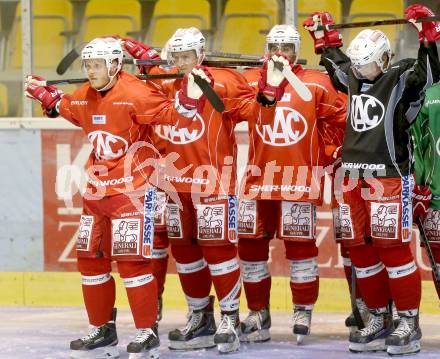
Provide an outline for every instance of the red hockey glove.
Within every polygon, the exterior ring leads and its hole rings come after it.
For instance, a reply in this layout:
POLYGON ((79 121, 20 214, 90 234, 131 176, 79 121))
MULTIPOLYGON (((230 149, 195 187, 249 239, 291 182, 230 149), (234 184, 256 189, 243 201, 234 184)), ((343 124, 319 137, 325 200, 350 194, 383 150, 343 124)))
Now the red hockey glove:
POLYGON ((430 203, 432 195, 430 188, 428 186, 416 185, 415 186, 412 194, 413 214, 414 220, 418 217, 424 218, 429 208, 430 203))
POLYGON ((191 110, 196 109, 198 113, 202 113, 203 111, 206 100, 206 98, 203 93, 199 86, 195 83, 194 79, 193 74, 199 76, 206 81, 212 86, 214 82, 212 75, 208 71, 207 67, 203 66, 196 66, 190 73, 184 76, 181 89, 178 93, 178 97, 179 103, 187 109, 191 110))
POLYGON ((426 37, 427 42, 434 42, 440 39, 440 21, 424 22, 416 23, 415 20, 424 17, 435 16, 431 9, 423 5, 417 4, 413 4, 406 8, 405 12, 405 16, 406 20, 412 22, 414 27, 417 29, 420 43, 422 43, 426 37))
POLYGON ((58 90, 56 86, 41 86, 40 81, 44 81, 44 78, 35 75, 31 75, 26 78, 24 89, 24 94, 29 98, 34 99, 41 103, 42 108, 45 115, 49 117, 58 117, 58 112, 56 106, 63 96, 65 94, 60 90, 58 90))
POLYGON ((317 30, 318 26, 323 25, 323 26, 336 24, 335 23, 330 13, 326 12, 315 12, 307 19, 303 23, 304 28, 308 30, 314 41, 315 53, 320 54, 322 53, 324 47, 329 47, 338 48, 343 46, 342 37, 340 33, 336 30, 317 30))
MULTIPOLYGON (((157 51, 144 44, 132 39, 126 39, 123 40, 124 47, 129 54, 134 58, 140 60, 160 60, 160 56, 157 51)), ((148 74, 148 69, 152 66, 146 65, 138 65, 139 71, 144 74, 148 74)))
POLYGON ((288 66, 292 67, 293 66, 286 57, 278 53, 265 61, 261 70, 260 71, 260 79, 258 83, 259 92, 264 94, 265 96, 274 97, 277 101, 281 100, 284 93, 285 88, 288 82, 283 73, 279 69, 275 67, 275 62, 281 63, 283 67, 288 66))

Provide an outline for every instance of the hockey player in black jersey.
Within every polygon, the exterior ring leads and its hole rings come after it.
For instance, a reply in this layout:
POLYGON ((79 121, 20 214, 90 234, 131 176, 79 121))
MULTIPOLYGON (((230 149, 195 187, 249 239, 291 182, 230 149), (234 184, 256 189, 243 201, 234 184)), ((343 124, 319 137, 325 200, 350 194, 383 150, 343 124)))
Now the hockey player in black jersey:
POLYGON ((336 30, 318 30, 318 26, 335 24, 328 12, 316 12, 303 23, 315 41, 315 52, 321 54, 321 62, 326 68, 335 86, 349 95, 346 130, 342 150, 342 197, 340 201, 340 217, 346 225, 341 230, 343 240, 350 248, 350 258, 356 270, 357 283, 371 314, 365 328, 351 333, 349 350, 357 352, 363 351, 386 350, 391 356, 419 352, 421 334, 418 311, 421 294, 421 278, 409 246, 412 230, 412 214, 411 195, 414 185, 411 163, 412 156, 411 152, 409 128, 415 120, 427 88, 440 79, 440 65, 435 41, 440 40, 440 22, 414 23, 418 18, 435 15, 424 5, 413 4, 405 10, 405 18, 413 23, 419 34, 420 46, 417 59, 404 59, 391 65, 391 47, 389 41, 382 31, 366 29, 360 32, 350 44, 345 54, 338 48, 342 46, 342 38, 336 30), (394 328, 387 304, 390 298, 394 300, 400 318, 398 327, 394 328), (364 243, 367 236, 373 240, 371 244, 364 243))

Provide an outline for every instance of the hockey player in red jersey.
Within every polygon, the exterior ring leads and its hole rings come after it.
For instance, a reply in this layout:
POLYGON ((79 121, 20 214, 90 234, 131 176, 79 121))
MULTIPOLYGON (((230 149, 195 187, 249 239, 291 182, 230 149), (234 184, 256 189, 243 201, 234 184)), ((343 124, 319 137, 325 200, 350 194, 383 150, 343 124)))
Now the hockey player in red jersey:
POLYGON ((115 323, 115 282, 111 275, 111 261, 115 260, 126 289, 137 332, 136 338, 126 346, 131 358, 147 355, 151 358, 158 358, 159 341, 155 326, 157 314, 157 283, 152 274, 151 261, 153 242, 155 190, 149 183, 149 176, 154 171, 156 151, 152 144, 151 135, 154 125, 160 123, 185 125, 190 121, 174 109, 174 102, 158 91, 139 80, 134 76, 121 70, 123 53, 120 42, 113 38, 98 38, 86 45, 82 52, 83 67, 90 81, 70 95, 65 95, 54 86, 43 86, 41 77, 28 76, 25 86, 25 94, 41 103, 45 114, 51 117, 61 116, 83 129, 93 147, 86 166, 88 181, 83 200, 83 207, 77 244, 78 269, 81 273, 84 302, 92 329, 87 336, 71 342, 72 357, 98 357, 115 358, 119 356, 116 346, 118 342, 115 323), (160 116, 160 112, 172 112, 166 117, 160 116))
MULTIPOLYGON (((420 274, 410 249, 412 220, 411 196, 414 180, 412 175, 409 128, 415 119, 426 89, 440 78, 440 66, 435 41, 440 38, 440 22, 425 22, 416 25, 419 34, 420 46, 417 60, 405 59, 391 65, 391 48, 387 37, 380 31, 367 29, 360 32, 349 45, 346 55, 339 50, 342 45, 342 38, 336 30, 320 30, 317 26, 334 24, 331 15, 325 12, 316 12, 303 24, 310 32, 315 42, 315 53, 322 53, 321 59, 336 86, 349 94, 350 112, 347 117, 347 124, 342 151, 342 169, 344 173, 341 213, 347 224, 342 231, 342 237, 348 246, 351 260, 356 270, 357 280, 362 295, 371 313, 369 320, 364 329, 351 333, 349 350, 353 351, 386 350, 390 356, 419 352, 420 348, 419 308, 421 293, 421 283, 420 274), (389 296, 394 300, 400 319, 397 328, 393 328, 390 312, 387 307, 389 296), (372 246, 365 243, 366 237, 372 237, 372 246)), ((433 15, 431 10, 422 5, 414 4, 405 9, 405 18, 414 23, 419 18, 433 15)))
MULTIPOLYGON (((266 58, 276 54, 289 60, 293 73, 308 87, 312 94, 311 101, 304 101, 290 84, 278 98, 275 115, 270 122, 261 123, 258 119, 248 123, 250 138, 248 165, 241 194, 238 219, 239 237, 239 254, 242 265, 244 287, 250 313, 242 323, 242 341, 262 342, 270 338, 269 329, 271 325, 269 306, 271 279, 268 268, 269 242, 275 235, 284 241, 286 256, 290 263, 291 273, 290 282, 293 306, 293 333, 298 336, 298 343, 310 332, 312 310, 318 296, 319 281, 317 260, 318 250, 316 243, 316 208, 322 204, 322 195, 325 171, 324 167, 330 164, 325 162, 326 149, 330 158, 341 140, 345 123, 345 102, 332 85, 327 75, 318 71, 304 69, 295 63, 300 50, 300 35, 292 25, 276 25, 270 31, 266 40, 266 58)), ((248 82, 256 86, 259 79, 258 69, 251 69, 244 74, 248 82)))
MULTIPOLYGON (((178 29, 168 42, 166 48, 169 59, 179 71, 186 74, 183 80, 171 81, 163 86, 163 90, 188 112, 187 116, 193 120, 190 126, 179 130, 171 126, 162 126, 158 134, 167 140, 167 154, 178 154, 174 165, 184 173, 178 174, 167 172, 164 179, 174 186, 179 195, 182 208, 172 200, 167 204, 166 218, 172 253, 177 263, 177 269, 190 311, 188 322, 184 328, 174 330, 169 333, 170 349, 192 349, 217 345, 220 352, 225 353, 239 349, 239 300, 241 285, 240 272, 235 244, 237 240, 236 149, 234 127, 238 120, 263 120, 274 117, 275 94, 282 94, 286 82, 281 71, 274 67, 274 60, 280 60, 282 66, 288 66, 288 60, 274 58, 268 61, 258 94, 247 84, 243 76, 230 69, 207 68, 200 65, 204 57, 205 38, 196 28, 178 29), (225 109, 223 113, 216 112, 194 81, 194 74, 204 78, 224 102, 225 109), (222 318, 217 330, 215 325, 210 297, 211 278, 219 301, 222 318)), ((136 50, 127 49, 135 57, 136 50)))
MULTIPOLYGON (((167 234, 165 219, 165 211, 167 200, 167 195, 163 190, 157 189, 156 194, 155 212, 154 243, 151 260, 152 268, 152 273, 157 280, 158 294, 158 312, 157 321, 159 322, 162 318, 163 301, 162 297, 165 287, 165 283, 168 265, 168 252, 169 242, 167 234)), ((136 58, 143 60, 160 60, 160 56, 157 51, 145 45, 139 47, 139 43, 130 39, 126 39, 122 41, 123 45, 126 49, 131 49, 132 52, 136 52, 136 58)), ((151 135, 155 149, 156 148, 161 156, 165 155, 166 141, 158 136, 155 131, 151 135)), ((169 73, 171 72, 156 66, 143 66, 141 73, 146 74, 154 74, 169 73)), ((161 158, 159 162, 159 168, 163 168, 164 164, 161 158)), ((163 175, 163 171, 159 171, 159 175, 163 175)), ((154 82, 161 83, 159 79, 154 82)))

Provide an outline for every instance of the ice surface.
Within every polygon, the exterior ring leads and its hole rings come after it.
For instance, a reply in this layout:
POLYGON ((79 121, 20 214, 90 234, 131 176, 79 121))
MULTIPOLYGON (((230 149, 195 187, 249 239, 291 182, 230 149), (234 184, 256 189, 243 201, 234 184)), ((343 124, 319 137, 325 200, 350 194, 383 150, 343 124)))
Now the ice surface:
MULTIPOLYGON (((69 358, 69 342, 85 334, 87 330, 87 322, 85 310, 81 308, 2 306, 0 310, 0 358, 15 359, 54 359, 69 358)), ((272 340, 266 343, 242 345, 239 353, 230 354, 231 359, 251 358, 256 359, 282 359, 286 358, 303 359, 361 359, 390 358, 386 353, 352 354, 348 352, 347 344, 348 331, 343 325, 345 315, 340 313, 314 313, 312 320, 312 333, 300 347, 295 344, 296 340, 291 333, 290 313, 274 312, 272 316, 272 340)), ((164 309, 164 318, 160 325, 161 349, 161 358, 165 359, 178 358, 210 358, 225 359, 224 354, 220 357, 215 349, 192 352, 178 352, 170 351, 167 347, 167 332, 176 327, 184 325, 186 313, 182 311, 164 309)), ((440 358, 440 315, 426 315, 422 313, 421 320, 423 334, 422 351, 418 358, 440 358)), ((128 358, 125 348, 129 341, 134 337, 135 333, 131 315, 128 309, 121 309, 118 314, 117 324, 119 340, 118 347, 122 358, 128 358)))

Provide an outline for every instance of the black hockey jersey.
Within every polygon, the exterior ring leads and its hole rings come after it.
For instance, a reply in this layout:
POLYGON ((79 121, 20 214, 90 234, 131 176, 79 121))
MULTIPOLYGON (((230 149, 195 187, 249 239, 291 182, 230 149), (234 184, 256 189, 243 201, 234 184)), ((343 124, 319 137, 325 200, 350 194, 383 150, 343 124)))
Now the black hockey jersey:
POLYGON ((345 136, 342 148, 342 165, 347 175, 354 176, 358 173, 362 176, 387 177, 398 177, 408 175, 411 171, 411 149, 409 127, 415 120, 421 106, 426 89, 439 80, 440 74, 440 65, 436 45, 430 43, 428 47, 421 45, 418 54, 418 59, 405 59, 391 65, 387 71, 377 77, 374 81, 358 80, 355 76, 350 66, 350 60, 341 50, 333 48, 326 48, 321 59, 336 87, 349 95, 345 136))

